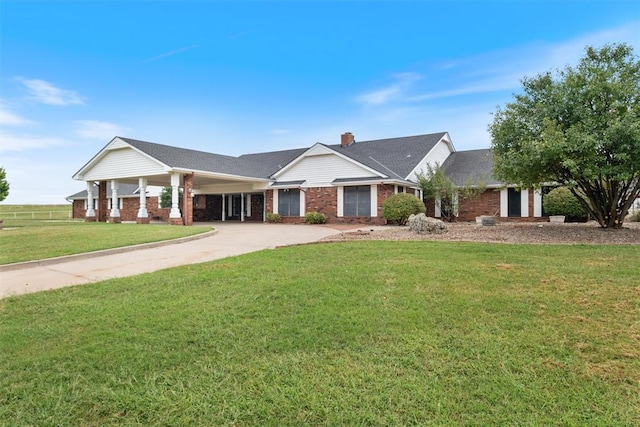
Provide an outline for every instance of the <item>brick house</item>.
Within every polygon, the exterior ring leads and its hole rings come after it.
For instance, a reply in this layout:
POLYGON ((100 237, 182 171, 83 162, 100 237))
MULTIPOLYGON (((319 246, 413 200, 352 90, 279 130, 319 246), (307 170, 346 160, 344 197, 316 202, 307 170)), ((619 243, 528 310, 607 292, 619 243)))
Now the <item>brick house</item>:
MULTIPOLYGON (((342 133, 339 144, 318 144, 305 148, 249 154, 234 157, 119 137, 114 138, 74 175, 73 179, 86 181, 87 190, 77 194, 74 200, 83 199, 84 218, 91 221, 108 219, 113 222, 128 220, 146 223, 157 214, 157 202, 146 196, 148 186, 172 187, 172 206, 168 211, 168 223, 190 225, 195 221, 265 221, 267 213, 279 213, 285 222, 301 223, 306 212, 322 212, 330 223, 385 224, 381 206, 389 196, 399 192, 411 193, 422 199, 421 191, 416 182, 416 174, 426 171, 428 165, 440 164, 452 181, 459 185, 474 181, 482 181, 488 188, 482 195, 459 205, 459 220, 472 221, 481 214, 533 219, 542 217, 541 196, 538 192, 517 189, 496 181, 491 175, 492 159, 490 150, 456 151, 448 132, 357 142, 352 133, 342 133), (124 191, 130 192, 132 202, 126 214, 124 205, 119 202, 124 191), (181 204, 178 196, 179 188, 185 193, 181 204)), ((437 204, 426 204, 432 216, 440 216, 437 204)))
MULTIPOLYGON (((120 213, 121 221, 136 221, 138 212, 140 207, 140 187, 136 184, 120 184, 117 193, 117 203, 120 213)), ((170 208, 160 208, 159 194, 162 188, 148 186, 146 190, 146 206, 150 218, 166 222, 168 219, 170 208)), ((87 189, 79 192, 67 197, 66 200, 72 203, 72 218, 85 218, 88 206, 87 195, 87 189)), ((102 210, 106 213, 111 209, 113 201, 111 188, 107 185, 106 192, 106 209, 102 210)), ((93 197, 93 206, 94 210, 98 210, 98 199, 93 197)), ((94 185, 93 193, 98 194, 98 185, 94 185)), ((106 220, 106 215, 102 220, 106 220)))

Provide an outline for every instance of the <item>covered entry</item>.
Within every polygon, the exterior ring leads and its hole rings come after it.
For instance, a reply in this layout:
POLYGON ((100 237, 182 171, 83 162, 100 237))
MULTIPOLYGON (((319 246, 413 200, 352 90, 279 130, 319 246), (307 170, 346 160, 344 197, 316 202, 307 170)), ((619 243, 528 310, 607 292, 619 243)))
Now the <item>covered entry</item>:
POLYGON ((194 196, 193 213, 194 221, 199 222, 222 221, 263 221, 265 212, 264 193, 219 194, 198 194, 194 196))
POLYGON ((147 185, 171 188, 171 208, 169 214, 169 223, 190 225, 195 221, 265 221, 265 193, 272 181, 267 171, 259 164, 241 159, 190 150, 126 138, 116 137, 72 177, 77 180, 85 181, 87 186, 87 207, 85 217, 87 221, 99 221, 122 222, 118 204, 118 191, 120 184, 137 184, 140 196, 137 208, 137 223, 149 223, 150 217, 147 205, 147 185), (111 187, 111 204, 108 209, 106 185, 111 187), (98 201, 98 209, 94 209, 94 196, 98 201), (98 193, 93 194, 97 182, 98 193))

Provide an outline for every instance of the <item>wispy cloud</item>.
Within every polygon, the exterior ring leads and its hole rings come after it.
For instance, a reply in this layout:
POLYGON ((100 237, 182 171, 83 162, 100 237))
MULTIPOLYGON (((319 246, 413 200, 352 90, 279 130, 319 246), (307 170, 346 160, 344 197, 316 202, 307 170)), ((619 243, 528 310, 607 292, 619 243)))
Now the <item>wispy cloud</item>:
POLYGON ((153 57, 145 59, 143 62, 150 62, 155 61, 171 56, 186 52, 200 47, 200 45, 191 45, 193 46, 189 46, 169 51, 153 57))
POLYGON ((585 47, 589 45, 598 47, 608 43, 627 43, 638 49, 640 48, 640 20, 619 27, 585 34, 556 44, 536 43, 490 52, 475 56, 442 62, 434 67, 434 72, 446 72, 451 78, 449 87, 445 90, 429 91, 407 97, 407 101, 413 102, 432 99, 510 90, 514 90, 520 87, 522 78, 526 76, 531 77, 543 72, 576 65, 584 54, 585 47))
POLYGON ((77 126, 75 134, 83 138, 105 140, 110 140, 116 136, 120 136, 124 133, 130 130, 129 128, 112 123, 92 120, 75 121, 77 126))
POLYGON ((17 115, 12 112, 0 101, 0 125, 7 126, 22 126, 32 124, 33 122, 17 115))
POLYGON ((46 81, 38 79, 30 79, 18 78, 17 80, 23 84, 27 88, 33 99, 39 102, 50 105, 63 106, 75 104, 84 104, 84 99, 79 94, 74 91, 59 88, 46 81))
POLYGON ((62 138, 56 137, 51 137, 32 135, 13 134, 0 131, 0 141, 3 141, 0 145, 0 152, 5 152, 16 151, 14 152, 36 149, 41 149, 53 147, 65 146, 70 145, 68 141, 62 138))
POLYGON ((383 88, 377 89, 357 96, 356 101, 365 105, 380 105, 385 104, 401 95, 415 82, 422 78, 421 74, 410 72, 394 74, 393 79, 393 83, 383 88))

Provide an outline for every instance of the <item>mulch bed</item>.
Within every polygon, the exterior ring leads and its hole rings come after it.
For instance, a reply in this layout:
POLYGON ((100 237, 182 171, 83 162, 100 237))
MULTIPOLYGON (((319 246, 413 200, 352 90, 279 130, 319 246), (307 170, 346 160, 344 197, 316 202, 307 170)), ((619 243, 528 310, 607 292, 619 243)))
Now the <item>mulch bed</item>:
POLYGON ((609 229, 603 229, 594 221, 587 223, 568 223, 562 224, 540 223, 500 223, 494 226, 485 226, 472 223, 447 223, 447 233, 419 235, 409 231, 408 227, 394 226, 370 227, 364 226, 355 231, 349 231, 323 239, 323 241, 382 240, 426 240, 488 242, 507 243, 570 244, 623 244, 640 245, 640 223, 625 223, 622 229, 613 230, 609 229))

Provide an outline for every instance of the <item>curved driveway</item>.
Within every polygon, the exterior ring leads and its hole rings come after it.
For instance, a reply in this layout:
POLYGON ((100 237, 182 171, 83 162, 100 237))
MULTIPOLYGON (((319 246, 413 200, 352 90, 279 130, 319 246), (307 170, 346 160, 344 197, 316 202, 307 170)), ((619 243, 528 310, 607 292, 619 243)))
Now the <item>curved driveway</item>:
POLYGON ((214 223, 217 232, 207 237, 189 241, 115 254, 100 254, 87 258, 72 260, 62 260, 58 263, 0 272, 0 298, 73 285, 91 283, 113 278, 135 275, 187 264, 199 263, 279 246, 313 242, 342 231, 328 226, 295 225, 255 223, 226 223, 214 223))

